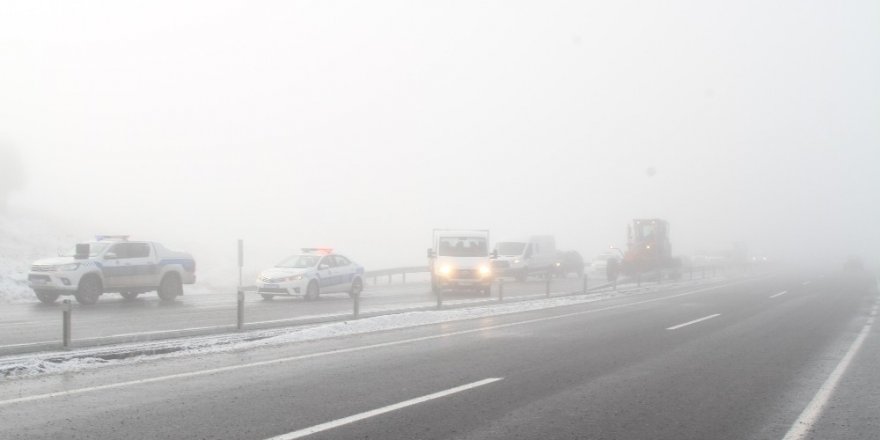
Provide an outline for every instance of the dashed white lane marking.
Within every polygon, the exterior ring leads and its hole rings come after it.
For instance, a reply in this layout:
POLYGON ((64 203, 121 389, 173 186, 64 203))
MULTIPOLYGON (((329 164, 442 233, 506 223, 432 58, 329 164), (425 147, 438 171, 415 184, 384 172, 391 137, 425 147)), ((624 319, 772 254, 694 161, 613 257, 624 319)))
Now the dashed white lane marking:
POLYGON ((783 295, 787 293, 787 291, 782 291, 780 292, 770 296, 769 298, 775 298, 783 295))
POLYGON ((20 397, 6 400, 0 400, 0 406, 93 392, 186 378, 197 377, 263 366, 274 365, 303 360, 401 345, 455 336, 481 333, 490 330, 500 329, 579 316, 657 302, 701 293, 742 284, 754 280, 745 280, 709 287, 703 288, 646 300, 608 306, 599 308, 561 314, 463 330, 373 344, 299 355, 254 362, 237 364, 149 378, 101 385, 20 397))
POLYGON ((453 388, 390 405, 321 424, 273 437, 267 440, 293 440, 338 427, 407 407, 454 394, 499 381, 504 378, 488 378, 483 380, 463 385, 453 388))
POLYGON ((720 316, 720 314, 714 314, 700 318, 687 322, 670 327, 665 330, 674 330, 688 326, 694 324, 714 318, 720 316))
POLYGON ((842 359, 819 389, 813 398, 797 419, 782 440, 796 440, 805 439, 821 416, 825 408, 841 379, 870 332, 874 322, 873 318, 870 318, 856 338, 842 359))

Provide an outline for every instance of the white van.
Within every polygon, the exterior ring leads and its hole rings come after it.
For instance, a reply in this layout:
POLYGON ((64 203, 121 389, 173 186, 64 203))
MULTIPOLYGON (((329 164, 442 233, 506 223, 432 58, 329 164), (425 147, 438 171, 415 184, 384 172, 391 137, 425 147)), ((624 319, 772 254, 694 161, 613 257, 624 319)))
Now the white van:
POLYGON ((445 230, 435 229, 433 235, 432 248, 428 249, 429 266, 431 274, 432 290, 435 294, 447 290, 465 290, 478 291, 486 295, 491 294, 491 286, 493 279, 489 248, 489 232, 485 230, 445 230))
POLYGON ((554 237, 549 235, 540 236, 533 236, 527 240, 521 241, 505 241, 496 243, 495 250, 498 256, 494 263, 495 269, 504 275, 513 276, 522 282, 531 274, 548 274, 557 262, 557 255, 554 237))

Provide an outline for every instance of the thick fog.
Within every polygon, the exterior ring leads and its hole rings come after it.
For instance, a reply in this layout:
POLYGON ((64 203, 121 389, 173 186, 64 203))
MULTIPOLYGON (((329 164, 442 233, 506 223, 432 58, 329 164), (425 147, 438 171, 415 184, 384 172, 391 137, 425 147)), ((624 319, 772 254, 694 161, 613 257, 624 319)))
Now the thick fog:
POLYGON ((0 143, 7 152, 0 170, 16 179, 0 179, 0 202, 9 193, 7 215, 46 216, 84 238, 101 233, 124 233, 192 251, 205 274, 234 273, 236 239, 246 240, 249 270, 256 270, 306 246, 330 246, 372 269, 424 263, 432 228, 489 228, 493 241, 542 234, 555 234, 557 247, 592 256, 612 245, 625 246, 627 222, 642 216, 669 219, 675 254, 717 252, 743 242, 752 254, 770 255, 776 260, 839 263, 852 254, 876 263, 880 247, 877 167, 880 157, 880 3, 868 1, 670 2, 124 2, 5 2, 0 15, 0 143))

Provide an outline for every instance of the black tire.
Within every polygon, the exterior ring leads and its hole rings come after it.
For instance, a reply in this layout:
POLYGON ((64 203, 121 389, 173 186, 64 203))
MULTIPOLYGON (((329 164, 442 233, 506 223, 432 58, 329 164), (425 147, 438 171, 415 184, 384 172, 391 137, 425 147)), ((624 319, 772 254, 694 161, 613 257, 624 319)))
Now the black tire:
POLYGON ((263 300, 269 301, 274 299, 274 295, 268 294, 261 294, 263 300))
POLYGON ((311 281, 307 287, 305 296, 305 300, 309 301, 313 301, 318 299, 320 295, 320 290, 317 281, 311 281))
POLYGON ((87 275, 81 279, 79 284, 78 289, 74 295, 77 301, 78 302, 83 305, 92 305, 96 303, 103 292, 103 286, 100 278, 94 275, 87 275))
POLYGON ((159 298, 163 301, 174 301, 177 296, 182 295, 182 283, 180 277, 175 273, 169 273, 164 276, 161 281, 157 291, 159 298))
POLYGON ((361 279, 357 278, 353 280, 353 281, 349 291, 349 296, 353 298, 357 296, 358 295, 360 295, 363 290, 363 283, 361 279))
POLYGON ((35 291, 36 296, 42 303, 47 304, 53 304, 59 298, 60 294, 56 292, 42 291, 35 291))
POLYGON ((136 299, 140 293, 136 292, 124 291, 126 292, 119 292, 122 297, 122 298, 128 301, 132 301, 136 299))

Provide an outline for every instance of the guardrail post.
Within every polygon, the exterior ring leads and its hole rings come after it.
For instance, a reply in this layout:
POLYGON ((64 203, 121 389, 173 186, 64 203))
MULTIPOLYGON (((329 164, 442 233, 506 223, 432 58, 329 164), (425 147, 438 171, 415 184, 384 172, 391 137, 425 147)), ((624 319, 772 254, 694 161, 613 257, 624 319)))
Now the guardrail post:
POLYGON ((546 283, 545 296, 548 297, 550 296, 552 273, 548 271, 546 275, 546 283))
POLYGON ((503 302, 503 298, 504 292, 503 293, 504 284, 504 279, 499 277, 498 280, 499 300, 499 302, 503 302))
POLYGON ((71 345, 71 316, 72 308, 70 299, 65 299, 62 304, 62 344, 64 349, 69 349, 71 345))
POLYGON ((442 289, 438 289, 434 292, 436 296, 436 306, 438 310, 443 308, 442 307, 442 289))
POLYGON ((240 287, 237 291, 237 326, 236 324, 238 330, 242 330, 244 323, 244 292, 240 287))
POLYGON ((638 273, 637 274, 637 287, 641 287, 641 272, 640 272, 638 273))
POLYGON ((693 266, 690 266, 689 268, 690 276, 690 280, 693 280, 694 278, 694 273, 693 266))
POLYGON ((583 292, 585 295, 588 291, 588 275, 585 273, 583 276, 583 292))
POLYGON ((360 300, 360 294, 359 292, 354 295, 353 296, 353 319, 357 319, 359 318, 360 300))
POLYGON ((658 279, 657 282, 658 284, 662 284, 664 275, 664 272, 662 271, 660 271, 658 275, 658 279))

